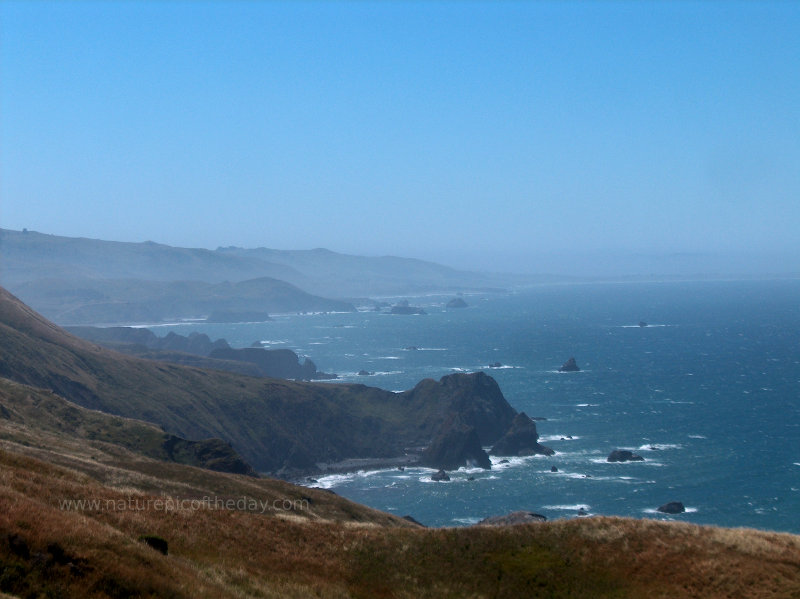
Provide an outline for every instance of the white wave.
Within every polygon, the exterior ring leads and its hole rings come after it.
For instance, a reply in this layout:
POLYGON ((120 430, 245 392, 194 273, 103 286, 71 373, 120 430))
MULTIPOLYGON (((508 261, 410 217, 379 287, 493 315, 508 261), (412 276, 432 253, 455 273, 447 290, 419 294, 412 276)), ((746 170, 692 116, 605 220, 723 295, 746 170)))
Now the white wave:
POLYGON ((582 403, 578 404, 576 404, 576 407, 599 407, 600 404, 582 403))
MULTIPOLYGON (((646 508, 641 511, 645 513, 666 516, 675 516, 681 514, 667 514, 660 512, 654 508, 646 508)), ((694 507, 685 507, 685 513, 698 513, 698 508, 694 507)))
POLYGON ((336 474, 319 477, 314 485, 325 489, 329 489, 337 486, 351 482, 355 479, 355 473, 349 473, 345 474, 336 474))
POLYGON ((378 359, 393 360, 398 360, 402 359, 401 357, 397 356, 380 356, 374 359, 378 359))
POLYGON ((590 506, 586 504, 574 504, 572 505, 546 505, 542 506, 542 509, 555 510, 576 511, 581 510, 588 511, 590 508, 590 506))
POLYGON ((652 443, 643 445, 637 448, 637 451, 654 451, 661 450, 680 449, 684 448, 679 444, 666 444, 652 443))
POLYGON ((462 524, 469 525, 473 525, 478 523, 482 519, 478 518, 455 518, 451 521, 456 522, 462 524))
POLYGON ((689 434, 688 437, 694 439, 707 439, 707 436, 702 435, 698 434, 689 434))
POLYGON ((262 345, 275 345, 286 344, 289 342, 285 340, 262 340, 258 342, 262 345))
POLYGON ((633 325, 620 325, 616 328, 634 328, 638 329, 653 328, 659 328, 676 326, 677 325, 663 324, 651 324, 649 323, 645 326, 641 326, 637 324, 633 325))
POLYGON ((450 480, 434 481, 431 477, 431 475, 426 475, 418 478, 419 482, 425 484, 429 483, 438 484, 447 484, 453 482, 452 477, 450 480))
POLYGON ((503 469, 505 468, 516 467, 524 465, 535 456, 512 456, 508 457, 498 456, 490 456, 490 460, 493 468, 503 469))
POLYGON ((539 441, 542 442, 560 441, 561 440, 567 441, 576 440, 582 437, 578 436, 562 434, 553 434, 551 435, 546 435, 540 436, 539 441))
POLYGON ((632 460, 621 462, 608 462, 607 458, 593 458, 589 461, 596 464, 607 464, 624 465, 622 466, 637 464, 653 466, 663 466, 663 463, 651 461, 649 458, 645 460, 632 460))

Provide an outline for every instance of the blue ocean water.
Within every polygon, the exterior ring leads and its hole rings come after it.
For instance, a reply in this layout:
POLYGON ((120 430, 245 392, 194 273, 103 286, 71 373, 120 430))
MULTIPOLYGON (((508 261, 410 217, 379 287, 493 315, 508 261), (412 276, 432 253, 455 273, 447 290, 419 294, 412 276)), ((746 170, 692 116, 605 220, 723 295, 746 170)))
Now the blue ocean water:
POLYGON ((394 390, 408 389, 423 378, 483 369, 496 379, 510 404, 531 416, 546 418, 537 423, 541 441, 558 452, 552 457, 515 458, 490 469, 451 472, 451 482, 433 483, 428 469, 382 470, 321 477, 318 484, 356 501, 400 515, 408 514, 430 526, 462 525, 515 510, 535 511, 550 518, 575 517, 580 508, 591 514, 649 517, 728 526, 743 526, 800 533, 800 280, 547 285, 514 293, 464 295, 469 308, 445 311, 444 305, 452 296, 408 297, 412 305, 422 305, 428 313, 416 316, 383 314, 365 310, 355 313, 276 316, 273 322, 232 325, 189 323, 154 328, 155 333, 204 331, 213 338, 225 337, 234 347, 247 347, 257 340, 275 348, 290 348, 313 359, 320 370, 338 373, 342 379, 394 390), (633 449, 646 461, 618 464, 605 462, 608 454, 615 448, 633 449), (655 508, 669 501, 683 501, 688 512, 674 517, 656 513, 655 508), (559 374, 558 367, 573 355, 582 371, 559 374), (361 369, 376 373, 369 377, 356 375, 361 369), (499 361, 502 368, 487 367, 499 361))

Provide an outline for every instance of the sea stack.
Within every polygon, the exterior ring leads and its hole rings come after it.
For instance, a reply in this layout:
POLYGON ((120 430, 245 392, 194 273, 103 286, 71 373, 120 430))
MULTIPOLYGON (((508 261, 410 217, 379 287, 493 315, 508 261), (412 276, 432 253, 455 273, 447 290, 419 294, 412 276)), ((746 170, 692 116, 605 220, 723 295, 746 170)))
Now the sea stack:
POLYGON ((581 370, 577 365, 574 357, 570 357, 559 369, 559 372, 576 372, 581 370))
POLYGON ((617 462, 640 461, 644 461, 643 457, 628 450, 613 450, 607 458, 607 462, 617 462))

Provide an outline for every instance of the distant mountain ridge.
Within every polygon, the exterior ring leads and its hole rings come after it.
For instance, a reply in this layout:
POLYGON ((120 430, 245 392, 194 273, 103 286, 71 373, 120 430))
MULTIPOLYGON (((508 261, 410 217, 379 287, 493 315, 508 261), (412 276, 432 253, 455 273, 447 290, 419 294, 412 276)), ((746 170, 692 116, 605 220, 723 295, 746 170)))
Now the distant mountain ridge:
POLYGON ((175 247, 151 242, 135 243, 64 237, 29 231, 0 230, 0 283, 46 316, 61 324, 108 324, 153 323, 172 318, 203 318, 216 311, 247 313, 330 311, 353 311, 352 298, 477 290, 496 290, 530 282, 530 278, 468 272, 421 260, 390 256, 370 257, 341 254, 323 249, 293 251, 228 247, 215 250, 175 247))

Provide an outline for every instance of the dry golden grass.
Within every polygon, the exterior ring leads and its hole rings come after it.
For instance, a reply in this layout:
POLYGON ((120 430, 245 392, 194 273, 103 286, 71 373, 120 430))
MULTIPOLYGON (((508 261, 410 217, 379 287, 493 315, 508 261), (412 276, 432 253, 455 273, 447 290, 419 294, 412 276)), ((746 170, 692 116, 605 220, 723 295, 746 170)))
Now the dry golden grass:
MULTIPOLYGON (((568 597, 693 597, 800 598, 800 538, 792 535, 617 518, 591 518, 500 528, 423 529, 399 526, 391 517, 369 519, 373 512, 321 491, 301 490, 332 503, 314 517, 290 512, 291 519, 235 509, 105 509, 80 512, 60 510, 59 502, 65 498, 90 498, 117 502, 134 498, 154 501, 162 496, 143 492, 137 485, 112 488, 75 469, 53 464, 8 448, 0 452, 0 591, 25 596, 102 597, 568 597), (165 556, 138 541, 141 535, 156 535, 169 541, 169 554, 165 556), (30 555, 26 558, 12 551, 9 535, 25 544, 30 555), (49 552, 56 543, 68 558, 58 564, 49 552)), ((266 482, 209 472, 206 486, 258 490, 266 482)), ((183 478, 202 480, 205 474, 184 466, 183 478)), ((297 492, 293 486, 279 483, 285 492, 297 492)), ((152 473, 145 477, 149 486, 155 478, 152 473)), ((181 473, 165 466, 167 475, 181 473)))

